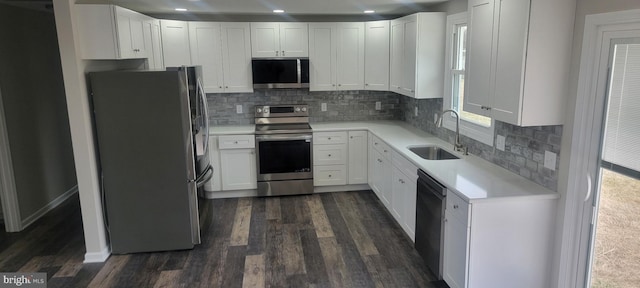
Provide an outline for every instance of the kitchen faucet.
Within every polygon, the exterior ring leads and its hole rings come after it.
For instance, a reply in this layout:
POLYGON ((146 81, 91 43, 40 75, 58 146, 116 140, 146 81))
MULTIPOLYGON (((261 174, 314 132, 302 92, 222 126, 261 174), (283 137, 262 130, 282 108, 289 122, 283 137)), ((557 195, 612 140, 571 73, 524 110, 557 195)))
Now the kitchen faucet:
POLYGON ((467 153, 465 147, 460 141, 460 134, 459 129, 460 121, 460 117, 457 111, 449 109, 443 111, 440 116, 436 121, 436 125, 438 128, 442 127, 442 123, 443 119, 445 113, 449 112, 455 115, 456 117, 456 139, 454 145, 454 149, 457 151, 461 151, 465 150, 465 156, 467 153))

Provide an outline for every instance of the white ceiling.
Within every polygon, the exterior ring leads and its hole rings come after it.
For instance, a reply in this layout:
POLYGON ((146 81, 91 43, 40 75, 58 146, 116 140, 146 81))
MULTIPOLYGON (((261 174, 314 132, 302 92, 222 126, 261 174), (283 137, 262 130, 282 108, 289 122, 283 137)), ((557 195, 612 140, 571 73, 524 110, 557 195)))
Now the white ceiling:
POLYGON ((77 3, 110 3, 143 13, 155 14, 176 13, 175 8, 185 8, 190 11, 184 13, 224 14, 249 15, 271 15, 274 9, 284 9, 287 14, 296 15, 354 15, 363 14, 363 10, 375 10, 377 14, 407 14, 424 10, 426 5, 444 2, 449 0, 324 0, 78 0, 77 3))

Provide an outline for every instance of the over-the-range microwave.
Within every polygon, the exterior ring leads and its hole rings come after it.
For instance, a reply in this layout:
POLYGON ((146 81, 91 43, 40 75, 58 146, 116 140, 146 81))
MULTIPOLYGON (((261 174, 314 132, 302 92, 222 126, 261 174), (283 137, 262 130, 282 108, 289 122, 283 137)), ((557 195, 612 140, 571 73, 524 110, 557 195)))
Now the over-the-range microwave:
POLYGON ((305 58, 298 58, 296 59, 252 59, 253 87, 256 88, 309 88, 309 59, 305 58))

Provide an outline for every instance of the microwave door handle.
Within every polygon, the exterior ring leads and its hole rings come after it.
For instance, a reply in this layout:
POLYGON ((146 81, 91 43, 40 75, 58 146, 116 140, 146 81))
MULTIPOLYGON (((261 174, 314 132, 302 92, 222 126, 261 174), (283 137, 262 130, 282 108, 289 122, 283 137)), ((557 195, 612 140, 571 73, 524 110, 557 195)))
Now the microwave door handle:
POLYGON ((300 84, 301 82, 301 63, 300 59, 296 59, 297 65, 297 83, 300 84))
POLYGON ((203 104, 205 128, 204 145, 203 149, 204 153, 203 153, 205 157, 208 157, 209 147, 208 148, 209 138, 209 119, 208 104, 205 91, 204 92, 203 86, 201 82, 201 79, 197 79, 197 83, 198 89, 201 95, 201 99, 203 104))

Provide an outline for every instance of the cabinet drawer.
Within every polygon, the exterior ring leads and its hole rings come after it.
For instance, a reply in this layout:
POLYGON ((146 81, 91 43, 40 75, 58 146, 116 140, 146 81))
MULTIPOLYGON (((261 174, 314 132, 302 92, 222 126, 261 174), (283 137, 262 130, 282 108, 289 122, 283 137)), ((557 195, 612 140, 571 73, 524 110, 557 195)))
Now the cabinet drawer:
POLYGON ((348 132, 345 131, 341 132, 321 132, 313 133, 313 143, 316 144, 338 144, 347 143, 347 133, 348 132))
POLYGON ((378 151, 385 157, 390 158, 391 156, 391 148, 386 143, 376 136, 372 134, 371 133, 370 142, 370 146, 377 150, 378 151))
POLYGON ((335 145, 314 145, 313 150, 313 157, 314 165, 342 165, 346 164, 347 154, 347 144, 337 144, 335 145))
POLYGON ((448 191, 446 197, 446 215, 450 215, 455 218, 465 223, 469 223, 468 219, 469 211, 469 205, 466 201, 456 194, 454 192, 448 191))
POLYGON ((251 148, 255 148, 255 135, 224 135, 218 137, 219 145, 219 149, 232 149, 251 148))
POLYGON ((325 166, 314 166, 314 186, 321 186, 342 185, 346 185, 346 165, 327 165, 325 166))
POLYGON ((398 152, 394 150, 392 152, 392 161, 393 165, 397 168, 404 174, 411 177, 410 180, 414 181, 414 182, 418 179, 417 172, 418 168, 411 162, 398 152))

